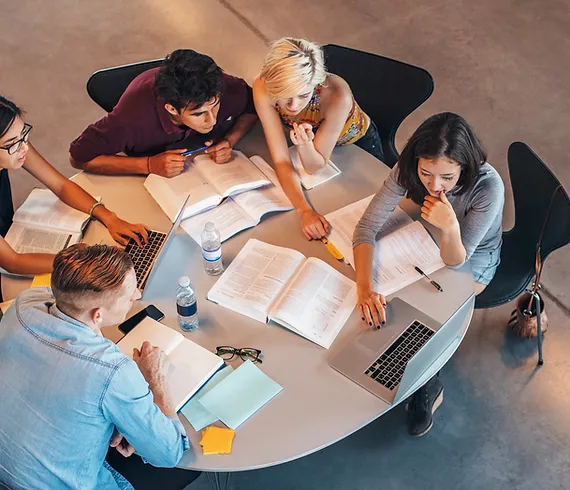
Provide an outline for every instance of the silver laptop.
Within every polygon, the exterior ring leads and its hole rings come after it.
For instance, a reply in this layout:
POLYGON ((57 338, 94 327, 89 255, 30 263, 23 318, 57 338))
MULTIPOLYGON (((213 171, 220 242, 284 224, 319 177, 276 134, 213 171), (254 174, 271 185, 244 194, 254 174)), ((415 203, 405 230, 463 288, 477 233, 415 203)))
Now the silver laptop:
POLYGON ((345 346, 329 363, 333 368, 370 392, 390 404, 397 403, 443 351, 460 335, 464 314, 471 306, 472 294, 453 315, 443 325, 399 298, 394 298, 388 303, 386 312, 387 318, 386 326, 379 330, 368 330, 358 335, 345 346))
POLYGON ((137 286, 143 294, 143 299, 145 289, 155 274, 158 267, 165 255, 168 246, 175 235, 181 221, 190 196, 190 194, 184 202, 172 226, 167 234, 156 231, 149 231, 148 242, 140 248, 132 238, 124 249, 129 254, 133 262, 137 280, 137 286))

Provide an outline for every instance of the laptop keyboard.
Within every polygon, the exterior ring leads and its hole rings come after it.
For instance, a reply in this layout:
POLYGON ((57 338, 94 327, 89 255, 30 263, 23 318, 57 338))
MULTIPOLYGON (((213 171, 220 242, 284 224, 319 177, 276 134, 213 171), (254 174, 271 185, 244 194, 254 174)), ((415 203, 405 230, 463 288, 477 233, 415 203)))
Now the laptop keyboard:
POLYGON ((133 261, 137 280, 137 287, 141 289, 144 285, 148 274, 153 264, 156 257, 165 241, 167 236, 166 234, 154 231, 150 231, 148 234, 148 242, 140 248, 131 237, 125 249, 133 261))
POLYGON ((388 348, 378 359, 371 364, 364 374, 368 376, 392 391, 398 386, 403 376, 408 361, 426 344, 429 339, 435 332, 427 326, 416 320, 388 347, 388 348))

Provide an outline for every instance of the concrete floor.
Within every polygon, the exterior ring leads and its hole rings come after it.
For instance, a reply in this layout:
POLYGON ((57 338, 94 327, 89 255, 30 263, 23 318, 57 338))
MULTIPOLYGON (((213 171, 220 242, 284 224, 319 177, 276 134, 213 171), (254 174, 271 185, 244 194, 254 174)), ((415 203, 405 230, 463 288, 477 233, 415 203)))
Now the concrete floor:
MULTIPOLYGON (((74 174, 68 163, 68 144, 90 123, 104 114, 86 95, 85 82, 91 73, 100 68, 161 57, 178 47, 190 47, 213 56, 225 70, 251 81, 259 70, 268 41, 288 34, 367 50, 424 67, 434 76, 436 88, 432 97, 402 124, 396 140, 400 148, 418 124, 431 114, 445 110, 461 113, 474 127, 489 151, 489 160, 508 183, 506 152, 511 141, 524 140, 542 157, 570 191, 570 168, 567 164, 567 138, 570 116, 568 56, 570 52, 570 9, 566 0, 515 0, 466 2, 458 0, 412 1, 362 0, 317 2, 254 0, 138 0, 79 2, 70 0, 2 2, 0 21, 0 53, 3 68, 0 92, 22 106, 34 128, 33 143, 62 173, 74 174)), ((546 365, 534 372, 534 343, 510 338, 503 329, 512 306, 477 313, 463 345, 441 375, 446 387, 445 402, 437 413, 436 425, 429 435, 419 441, 406 436, 403 411, 399 409, 343 441, 312 456, 279 467, 234 475, 233 489, 437 489, 570 489, 570 451, 566 442, 570 437, 570 392, 565 382, 570 372, 566 353, 570 347, 569 317, 552 302, 547 302, 551 324, 545 345, 546 365)), ((563 304, 570 305, 570 246, 552 255, 547 262, 542 282, 563 304)), ((12 175, 15 204, 19 205, 35 183, 32 178, 20 172, 12 175)), ((512 226, 513 212, 509 189, 504 221, 506 228, 512 226)), ((202 476, 191 489, 207 488, 207 480, 202 476)))

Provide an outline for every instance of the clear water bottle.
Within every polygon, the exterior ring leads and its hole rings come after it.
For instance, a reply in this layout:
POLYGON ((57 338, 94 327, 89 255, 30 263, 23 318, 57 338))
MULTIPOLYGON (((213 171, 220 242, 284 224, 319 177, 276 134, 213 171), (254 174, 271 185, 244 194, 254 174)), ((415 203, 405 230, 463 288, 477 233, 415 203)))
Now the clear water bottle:
POLYGON ((213 222, 207 222, 201 235, 202 252, 203 258, 204 268, 207 274, 212 275, 220 275, 223 271, 223 270, 220 234, 213 222))
POLYGON ((194 291, 191 286, 189 277, 185 276, 179 277, 176 299, 177 303, 178 321, 181 329, 185 331, 193 331, 198 327, 199 323, 196 298, 194 291))

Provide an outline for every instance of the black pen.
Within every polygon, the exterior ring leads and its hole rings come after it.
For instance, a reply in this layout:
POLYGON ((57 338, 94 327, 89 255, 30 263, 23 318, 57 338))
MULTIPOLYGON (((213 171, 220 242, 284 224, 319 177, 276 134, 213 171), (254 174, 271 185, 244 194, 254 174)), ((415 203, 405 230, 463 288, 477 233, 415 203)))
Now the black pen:
POLYGON ((443 290, 441 286, 436 282, 434 281, 417 266, 414 266, 415 270, 422 275, 428 279, 433 286, 441 292, 443 292, 443 290))

